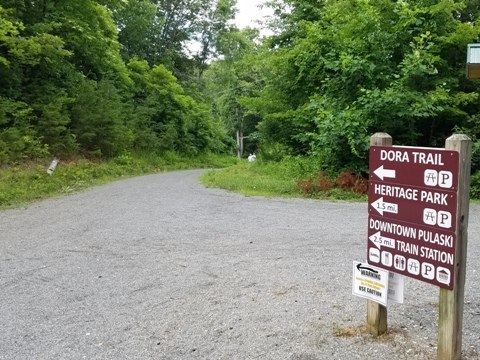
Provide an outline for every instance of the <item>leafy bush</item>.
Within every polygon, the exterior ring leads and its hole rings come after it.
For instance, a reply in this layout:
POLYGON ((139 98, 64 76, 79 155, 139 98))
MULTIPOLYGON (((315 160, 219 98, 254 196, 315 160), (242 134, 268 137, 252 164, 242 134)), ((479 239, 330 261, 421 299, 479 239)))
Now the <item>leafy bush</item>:
POLYGON ((480 171, 478 171, 471 175, 470 194, 470 198, 473 199, 480 199, 480 171))
POLYGON ((112 81, 104 80, 97 82, 89 80, 84 80, 80 86, 78 95, 71 109, 72 117, 72 122, 71 126, 79 144, 86 153, 96 156, 104 156, 113 157, 130 150, 133 142, 133 134, 125 125, 125 117, 123 111, 124 106, 118 90, 112 81))
POLYGON ((290 149, 285 145, 278 142, 266 142, 262 144, 257 153, 258 157, 262 160, 266 162, 272 161, 279 162, 283 160, 290 153, 290 149))
POLYGON ((132 161, 131 153, 130 155, 128 152, 124 152, 124 153, 114 158, 114 162, 119 165, 123 165, 128 166, 132 161))

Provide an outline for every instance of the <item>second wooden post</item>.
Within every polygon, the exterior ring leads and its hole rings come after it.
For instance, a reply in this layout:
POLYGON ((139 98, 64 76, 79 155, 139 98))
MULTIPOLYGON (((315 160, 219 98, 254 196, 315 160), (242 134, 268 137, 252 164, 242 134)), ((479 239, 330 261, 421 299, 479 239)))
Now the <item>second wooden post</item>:
MULTIPOLYGON (((387 331, 387 308, 380 304, 371 300, 367 300, 367 331, 371 334, 375 336, 381 335, 387 331)), ((376 133, 371 137, 370 142, 370 146, 392 146, 392 138, 389 134, 385 133, 376 133)))

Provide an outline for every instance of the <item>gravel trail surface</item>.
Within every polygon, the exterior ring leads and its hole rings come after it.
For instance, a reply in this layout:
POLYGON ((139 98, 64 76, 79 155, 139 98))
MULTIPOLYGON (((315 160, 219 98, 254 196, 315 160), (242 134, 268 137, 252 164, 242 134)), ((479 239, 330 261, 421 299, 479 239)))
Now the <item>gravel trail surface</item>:
MULTIPOLYGON (((375 340, 362 330, 366 317, 366 300, 351 295, 353 261, 365 261, 367 232, 367 203, 356 203, 251 197, 203 187, 197 178, 203 171, 183 171, 126 179, 73 195, 35 203, 28 208, 0 211, 0 359, 12 360, 41 359, 273 359, 277 360, 358 359, 435 359, 437 338, 438 288, 406 277, 405 303, 388 305, 389 332, 375 340)), ((463 354, 465 359, 479 359, 480 347, 480 205, 472 204, 470 210, 469 240, 463 335, 463 354)))

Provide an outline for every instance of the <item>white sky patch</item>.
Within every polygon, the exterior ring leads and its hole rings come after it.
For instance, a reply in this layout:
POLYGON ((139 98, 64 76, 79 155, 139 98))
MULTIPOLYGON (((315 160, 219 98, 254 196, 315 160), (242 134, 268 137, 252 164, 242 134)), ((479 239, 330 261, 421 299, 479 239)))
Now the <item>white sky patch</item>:
MULTIPOLYGON (((246 27, 253 27, 261 29, 260 33, 262 37, 263 36, 268 36, 272 34, 271 30, 266 29, 262 29, 261 26, 256 22, 259 20, 263 21, 265 16, 273 15, 272 9, 264 6, 261 10, 258 6, 262 4, 268 0, 237 0, 237 4, 236 7, 238 10, 236 14, 235 19, 233 22, 239 29, 243 29, 246 27)), ((186 41, 187 47, 187 51, 190 56, 196 53, 200 50, 200 44, 194 40, 186 41)))
POLYGON ((248 26, 251 27, 260 27, 256 22, 258 20, 263 20, 265 16, 271 15, 272 11, 270 8, 264 7, 261 10, 258 6, 265 2, 267 0, 237 0, 237 4, 236 7, 238 10, 235 21, 236 26, 240 29, 242 29, 248 26))

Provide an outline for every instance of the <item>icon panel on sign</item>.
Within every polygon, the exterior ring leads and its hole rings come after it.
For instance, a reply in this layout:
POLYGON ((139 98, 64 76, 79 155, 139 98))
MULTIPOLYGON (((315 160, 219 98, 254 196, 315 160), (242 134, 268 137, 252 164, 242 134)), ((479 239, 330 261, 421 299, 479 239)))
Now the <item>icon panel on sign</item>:
POLYGON ((438 184, 440 187, 445 188, 452 188, 453 184, 453 173, 448 171, 440 171, 439 173, 438 184))
POLYGON ((427 263, 422 263, 421 268, 421 276, 427 279, 432 280, 435 278, 435 266, 431 264, 427 263))
POLYGON ((438 282, 443 283, 449 285, 451 280, 451 275, 450 270, 443 267, 438 267, 436 273, 436 277, 438 282))
POLYGON ((452 228, 452 213, 445 211, 438 211, 438 212, 434 209, 429 208, 425 208, 423 212, 423 221, 425 224, 434 226, 436 225, 443 228, 452 228))
POLYGON ((443 171, 437 172, 436 170, 428 169, 424 171, 424 184, 427 186, 438 186, 442 188, 452 188, 453 184, 453 173, 449 171, 443 171))
POLYGON ((391 267, 392 266, 393 258, 392 254, 390 252, 384 251, 382 253, 382 264, 386 266, 391 267))
POLYGON ((406 258, 403 256, 399 255, 395 255, 394 260, 394 265, 395 269, 402 271, 404 271, 406 267, 406 258))
POLYGON ((424 181, 425 185, 430 186, 437 186, 438 182, 438 173, 436 170, 427 169, 424 173, 424 181))
POLYGON ((415 275, 419 275, 420 271, 420 264, 418 260, 412 259, 408 259, 407 264, 407 271, 411 274, 415 275))
POLYGON ((375 248, 370 248, 369 253, 369 259, 371 262, 378 263, 380 262, 380 253, 379 249, 375 248))

